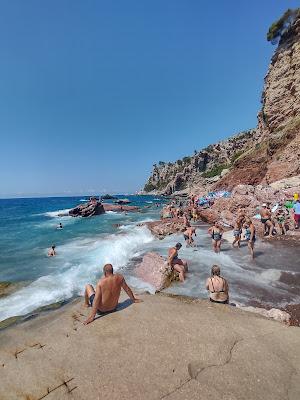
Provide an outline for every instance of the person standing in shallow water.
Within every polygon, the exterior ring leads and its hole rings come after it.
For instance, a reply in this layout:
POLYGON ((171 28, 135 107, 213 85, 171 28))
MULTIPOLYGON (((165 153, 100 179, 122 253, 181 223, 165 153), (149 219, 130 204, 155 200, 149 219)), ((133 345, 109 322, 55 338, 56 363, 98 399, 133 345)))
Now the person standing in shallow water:
POLYGON ((242 221, 244 221, 240 218, 238 218, 235 223, 233 232, 234 238, 234 240, 232 244, 232 247, 235 247, 236 242, 237 243, 237 247, 240 248, 240 244, 242 231, 242 221))
POLYGON ((206 288, 209 292, 209 297, 211 302, 223 304, 228 304, 229 302, 229 286, 226 279, 220 276, 220 267, 217 265, 213 265, 212 269, 211 270, 211 277, 207 279, 206 284, 206 288))
POLYGON ((223 230, 216 221, 212 227, 208 229, 208 234, 211 235, 212 241, 212 247, 215 253, 219 253, 221 249, 221 242, 222 238, 223 230))
POLYGON ((189 227, 185 229, 184 229, 183 233, 184 239, 186 243, 186 247, 193 246, 194 244, 194 242, 193 235, 197 236, 196 233, 196 229, 193 227, 189 227))
POLYGON ((256 232, 255 227, 251 219, 249 218, 247 218, 244 225, 245 229, 246 229, 245 234, 245 239, 247 240, 248 244, 248 248, 252 257, 253 260, 254 258, 254 247, 256 239, 256 232))

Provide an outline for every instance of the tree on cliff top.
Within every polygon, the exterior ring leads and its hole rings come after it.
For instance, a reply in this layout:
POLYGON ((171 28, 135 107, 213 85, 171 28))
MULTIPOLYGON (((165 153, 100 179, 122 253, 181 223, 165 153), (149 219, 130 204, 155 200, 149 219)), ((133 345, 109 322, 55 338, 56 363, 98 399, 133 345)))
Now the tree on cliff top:
POLYGON ((275 44, 281 39, 281 38, 283 34, 287 32, 292 24, 295 20, 300 14, 300 8, 299 8, 292 10, 293 9, 288 9, 281 18, 272 24, 267 34, 267 40, 272 42, 270 43, 275 44))

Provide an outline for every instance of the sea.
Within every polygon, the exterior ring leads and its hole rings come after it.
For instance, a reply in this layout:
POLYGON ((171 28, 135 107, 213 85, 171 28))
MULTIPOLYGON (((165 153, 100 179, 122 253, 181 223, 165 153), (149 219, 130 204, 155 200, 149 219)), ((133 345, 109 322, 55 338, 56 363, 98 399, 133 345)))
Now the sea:
MULTIPOLYGON (((0 322, 12 317, 29 316, 50 305, 67 302, 83 294, 85 283, 95 284, 100 277, 104 263, 112 263, 116 272, 123 273, 129 285, 137 292, 146 291, 154 293, 154 288, 141 280, 135 275, 135 266, 139 263, 146 252, 155 251, 165 257, 169 248, 179 241, 183 242, 182 234, 171 235, 162 240, 155 238, 145 226, 140 226, 141 223, 159 219, 161 209, 167 199, 153 196, 127 196, 132 204, 141 208, 138 212, 111 212, 89 218, 59 216, 72 208, 87 201, 89 197, 63 197, 8 199, 0 199, 0 282, 8 282, 14 285, 15 289, 11 294, 0 297, 0 322), (52 244, 56 245, 57 256, 49 258, 47 253, 52 244), (56 229, 60 222, 64 229, 56 229)), ((206 224, 200 224, 197 228, 196 246, 192 248, 182 248, 179 255, 189 261, 189 272, 184 283, 175 283, 165 292, 202 298, 207 298, 205 283, 213 264, 219 264, 223 275, 227 278, 230 288, 230 301, 243 305, 262 305, 268 307, 283 307, 288 304, 300 302, 300 276, 299 269, 300 247, 278 242, 274 243, 258 240, 256 244, 256 258, 252 262, 246 244, 240 249, 232 249, 230 242, 223 242, 221 254, 215 254, 212 250, 206 224)))

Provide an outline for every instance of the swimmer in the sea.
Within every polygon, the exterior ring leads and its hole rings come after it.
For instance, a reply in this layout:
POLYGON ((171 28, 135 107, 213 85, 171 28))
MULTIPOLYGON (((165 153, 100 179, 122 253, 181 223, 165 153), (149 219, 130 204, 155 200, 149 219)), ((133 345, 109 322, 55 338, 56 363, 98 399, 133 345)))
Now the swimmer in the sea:
POLYGON ((52 245, 48 252, 48 257, 51 257, 56 256, 55 245, 52 245))
POLYGON ((62 223, 58 223, 60 224, 55 228, 59 230, 63 229, 63 227, 62 223))

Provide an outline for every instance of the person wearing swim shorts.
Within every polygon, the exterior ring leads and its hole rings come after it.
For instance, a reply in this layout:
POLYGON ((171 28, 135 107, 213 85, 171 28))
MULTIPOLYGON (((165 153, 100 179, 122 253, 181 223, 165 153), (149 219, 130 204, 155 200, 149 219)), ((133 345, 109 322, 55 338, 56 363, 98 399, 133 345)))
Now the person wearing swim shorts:
POLYGON ((194 242, 193 235, 197 236, 196 233, 196 229, 193 227, 189 227, 185 229, 183 233, 184 239, 186 243, 186 247, 193 246, 194 242))
POLYGON ((239 218, 235 221, 233 233, 234 239, 232 245, 232 247, 235 247, 236 242, 237 243, 237 247, 240 248, 240 244, 242 231, 242 223, 243 219, 239 218))
POLYGON ((264 235, 268 237, 272 237, 274 226, 273 222, 272 221, 272 215, 270 210, 268 209, 267 204, 263 203, 260 211, 261 221, 263 223, 264 227, 264 235))
POLYGON ((213 226, 208 229, 208 234, 211 236, 212 240, 212 247, 215 253, 219 253, 221 249, 221 242, 223 231, 223 229, 219 226, 218 222, 215 222, 213 226))
POLYGON ((188 270, 187 263, 187 261, 183 260, 178 257, 178 252, 182 246, 181 243, 177 243, 174 247, 170 248, 168 252, 168 265, 173 269, 179 273, 179 280, 183 283, 185 279, 185 275, 188 270))
POLYGON ((300 201, 298 198, 295 203, 293 205, 293 209, 294 219, 295 229, 299 229, 300 219, 300 201))
POLYGON ((248 244, 248 248, 252 257, 253 260, 254 258, 254 247, 256 240, 256 234, 255 227, 251 219, 249 218, 247 218, 244 225, 245 231, 245 239, 247 240, 248 244))
POLYGON ((228 304, 229 302, 229 286, 226 279, 221 276, 220 275, 220 267, 217 265, 213 265, 212 269, 211 270, 211 277, 207 279, 206 284, 206 288, 209 292, 209 298, 211 302, 215 303, 224 304, 228 304))
POLYGON ((97 313, 102 315, 116 311, 120 295, 122 289, 126 292, 128 296, 134 303, 138 303, 142 301, 134 296, 133 292, 127 284, 124 278, 121 274, 114 274, 113 270, 113 266, 110 264, 105 264, 103 270, 104 276, 99 280, 96 286, 96 291, 91 284, 87 284, 85 288, 85 306, 91 306, 92 310, 90 315, 84 323, 85 325, 93 322, 95 318, 97 313))

